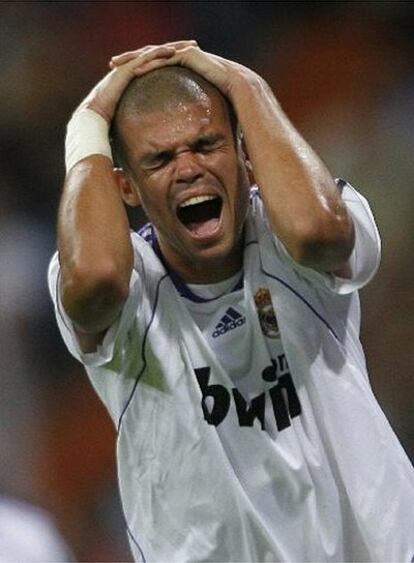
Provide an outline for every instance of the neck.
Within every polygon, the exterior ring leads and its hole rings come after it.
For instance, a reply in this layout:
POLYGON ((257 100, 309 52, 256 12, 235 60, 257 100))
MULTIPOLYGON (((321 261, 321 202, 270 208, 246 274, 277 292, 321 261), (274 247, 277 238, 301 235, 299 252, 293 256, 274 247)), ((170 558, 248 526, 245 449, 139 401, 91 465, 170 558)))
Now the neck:
POLYGON ((162 240, 158 241, 161 257, 167 269, 174 271, 184 282, 192 284, 209 284, 219 282, 229 278, 234 275, 241 269, 243 261, 243 238, 242 236, 235 246, 228 255, 200 260, 188 260, 184 257, 171 253, 170 247, 164 244, 162 240))

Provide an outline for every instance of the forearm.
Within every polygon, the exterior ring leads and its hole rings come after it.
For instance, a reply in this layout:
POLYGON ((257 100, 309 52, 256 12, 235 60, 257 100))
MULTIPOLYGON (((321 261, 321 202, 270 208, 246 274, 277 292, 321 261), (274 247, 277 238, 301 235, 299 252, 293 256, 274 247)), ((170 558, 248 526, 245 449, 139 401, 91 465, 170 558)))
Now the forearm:
MULTIPOLYGON (((102 338, 105 331, 119 314, 129 292, 129 283, 133 265, 133 251, 130 239, 128 219, 120 193, 125 182, 118 181, 113 170, 108 135, 108 130, 120 99, 131 80, 142 66, 146 71, 165 65, 165 60, 172 57, 176 50, 196 43, 184 40, 157 46, 147 46, 134 52, 132 58, 128 57, 128 62, 119 67, 111 64, 112 70, 98 82, 74 113, 68 127, 66 142, 66 163, 68 172, 61 200, 58 218, 58 245, 61 268, 60 287, 64 309, 75 324, 83 351, 93 351, 102 338)), ((130 195, 125 197, 125 203, 135 205, 136 197, 130 195)))
POLYGON ((342 267, 352 249, 353 239, 352 223, 338 192, 335 183, 325 165, 295 129, 284 113, 267 84, 258 75, 240 76, 231 91, 231 98, 243 132, 247 150, 266 210, 273 230, 284 243, 293 257, 301 263, 323 270, 333 270, 342 267))
POLYGON ((111 160, 99 154, 83 159, 70 170, 66 179, 58 216, 58 246, 61 269, 61 284, 63 304, 68 314, 79 327, 86 331, 97 332, 104 329, 114 320, 128 294, 129 281, 133 263, 133 253, 130 239, 127 215, 115 180, 111 160))

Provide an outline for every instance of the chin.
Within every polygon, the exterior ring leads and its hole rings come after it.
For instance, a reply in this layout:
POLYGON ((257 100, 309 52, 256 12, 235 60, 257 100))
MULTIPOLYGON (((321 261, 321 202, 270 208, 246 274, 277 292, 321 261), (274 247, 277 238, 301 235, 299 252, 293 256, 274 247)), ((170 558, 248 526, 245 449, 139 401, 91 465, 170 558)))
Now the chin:
POLYGON ((193 258, 194 262, 209 268, 219 267, 225 270, 229 269, 230 270, 241 268, 242 262, 241 251, 242 241, 242 237, 234 237, 230 240, 223 240, 215 244, 201 248, 193 254, 193 258))

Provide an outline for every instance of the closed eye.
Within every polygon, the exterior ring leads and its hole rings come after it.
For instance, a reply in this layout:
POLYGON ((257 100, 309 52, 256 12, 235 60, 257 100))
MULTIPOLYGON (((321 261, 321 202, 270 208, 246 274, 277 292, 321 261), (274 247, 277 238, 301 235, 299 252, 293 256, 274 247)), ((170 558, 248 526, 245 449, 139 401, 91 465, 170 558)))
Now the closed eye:
POLYGON ((199 138, 193 145, 192 147, 195 152, 199 152, 204 153, 209 152, 217 148, 223 144, 224 138, 222 135, 210 135, 212 136, 207 136, 199 138))
POLYGON ((173 151, 162 151, 161 152, 157 152, 147 156, 143 159, 142 164, 143 168, 150 170, 154 170, 160 168, 165 165, 172 160, 173 156, 173 151))
MULTIPOLYGON (((156 151, 156 152, 145 155, 141 161, 142 167, 147 170, 157 170, 168 164, 175 156, 174 151, 156 151)), ((224 136, 220 134, 215 135, 208 135, 198 138, 195 142, 191 144, 191 150, 197 153, 206 154, 222 146, 225 140, 224 136)))

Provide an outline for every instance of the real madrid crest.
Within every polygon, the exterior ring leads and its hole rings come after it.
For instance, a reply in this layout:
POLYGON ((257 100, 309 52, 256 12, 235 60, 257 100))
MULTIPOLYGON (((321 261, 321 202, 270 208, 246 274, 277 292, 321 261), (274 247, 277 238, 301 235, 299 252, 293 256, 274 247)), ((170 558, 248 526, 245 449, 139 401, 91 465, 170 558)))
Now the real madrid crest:
POLYGON ((270 338, 278 338, 280 334, 276 316, 273 307, 269 290, 266 288, 260 288, 255 292, 254 298, 262 331, 264 335, 270 338))

